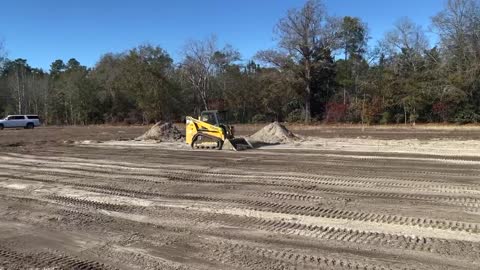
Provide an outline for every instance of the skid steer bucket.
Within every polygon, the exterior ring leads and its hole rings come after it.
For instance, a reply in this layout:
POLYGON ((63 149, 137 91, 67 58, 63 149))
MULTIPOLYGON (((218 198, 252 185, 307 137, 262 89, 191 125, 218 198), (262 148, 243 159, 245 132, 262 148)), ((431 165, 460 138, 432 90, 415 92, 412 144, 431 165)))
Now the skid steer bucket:
POLYGON ((232 139, 226 139, 224 142, 222 149, 227 150, 240 151, 249 149, 253 149, 253 146, 244 138, 236 138, 232 139))

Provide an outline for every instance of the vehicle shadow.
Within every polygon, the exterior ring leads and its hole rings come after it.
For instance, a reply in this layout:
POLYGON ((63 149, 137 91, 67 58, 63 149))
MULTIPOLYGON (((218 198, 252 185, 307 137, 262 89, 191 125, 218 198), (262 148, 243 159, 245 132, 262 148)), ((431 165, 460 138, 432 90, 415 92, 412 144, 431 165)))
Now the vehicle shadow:
POLYGON ((280 143, 269 143, 257 141, 250 141, 249 139, 249 142, 253 148, 254 149, 260 148, 262 147, 269 146, 280 145, 280 143))

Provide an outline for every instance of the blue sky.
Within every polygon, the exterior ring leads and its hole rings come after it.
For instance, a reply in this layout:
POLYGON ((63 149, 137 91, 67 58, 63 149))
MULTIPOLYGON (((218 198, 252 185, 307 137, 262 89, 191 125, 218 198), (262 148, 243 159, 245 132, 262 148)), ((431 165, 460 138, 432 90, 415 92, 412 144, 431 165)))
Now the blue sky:
MULTIPOLYGON (((57 59, 67 60, 73 57, 89 67, 94 65, 101 55, 110 52, 121 52, 140 44, 148 43, 158 45, 167 50, 175 60, 180 60, 180 50, 188 39, 203 39, 215 33, 220 43, 230 43, 241 52, 243 59, 250 59, 258 50, 271 48, 275 46, 273 27, 289 8, 301 6, 305 1, 295 0, 186 0, 165 1, 143 0, 130 1, 96 0, 67 1, 63 0, 14 0, 1 3, 0 30, 0 37, 5 40, 9 58, 26 58, 31 66, 49 69, 50 63, 57 59)), ((373 43, 392 27, 393 23, 400 18, 406 16, 427 28, 430 23, 430 18, 443 8, 444 0, 325 0, 330 15, 343 16, 358 16, 368 24, 373 43)))

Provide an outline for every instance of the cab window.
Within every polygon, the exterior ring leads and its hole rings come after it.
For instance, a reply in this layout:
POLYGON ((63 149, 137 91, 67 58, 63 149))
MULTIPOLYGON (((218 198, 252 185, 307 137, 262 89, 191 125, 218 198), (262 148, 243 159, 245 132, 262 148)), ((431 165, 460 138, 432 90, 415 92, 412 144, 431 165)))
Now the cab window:
POLYGON ((201 121, 206 122, 212 125, 216 125, 217 124, 216 121, 215 115, 212 113, 205 113, 201 115, 201 121))

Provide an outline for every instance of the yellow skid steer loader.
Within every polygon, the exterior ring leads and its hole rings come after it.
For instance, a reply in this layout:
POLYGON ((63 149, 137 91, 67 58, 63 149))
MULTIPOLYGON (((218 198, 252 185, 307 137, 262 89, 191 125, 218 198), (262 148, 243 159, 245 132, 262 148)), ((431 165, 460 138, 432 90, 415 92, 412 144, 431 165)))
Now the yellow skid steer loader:
POLYGON ((202 112, 198 119, 187 116, 186 119, 186 143, 190 145, 194 149, 216 149, 220 150, 222 149, 238 151, 253 148, 251 144, 244 138, 234 138, 234 127, 229 125, 225 124, 226 113, 224 111, 220 112, 220 111, 213 110, 211 111, 206 111, 202 112))

